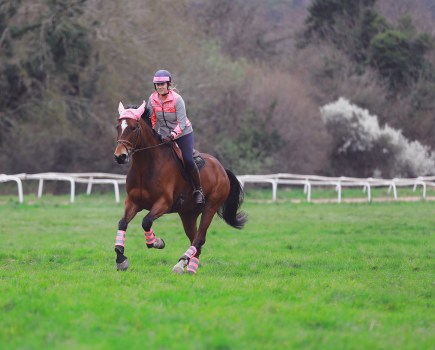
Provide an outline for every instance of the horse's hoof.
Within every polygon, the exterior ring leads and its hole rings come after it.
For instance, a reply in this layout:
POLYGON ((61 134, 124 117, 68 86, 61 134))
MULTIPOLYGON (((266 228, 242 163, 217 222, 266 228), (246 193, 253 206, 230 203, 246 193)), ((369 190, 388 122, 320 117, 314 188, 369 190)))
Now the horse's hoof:
POLYGON ((157 249, 163 249, 165 247, 165 243, 163 239, 159 238, 156 238, 156 242, 154 242, 153 247, 157 249))
POLYGON ((172 271, 177 274, 184 274, 184 268, 183 268, 179 266, 174 266, 173 270, 172 271))
POLYGON ((121 263, 117 263, 116 266, 118 271, 125 271, 127 270, 129 266, 129 262, 128 259, 126 259, 121 263))
POLYGON ((184 260, 180 260, 173 268, 172 272, 179 274, 183 274, 184 272, 185 266, 186 268, 187 262, 184 260))

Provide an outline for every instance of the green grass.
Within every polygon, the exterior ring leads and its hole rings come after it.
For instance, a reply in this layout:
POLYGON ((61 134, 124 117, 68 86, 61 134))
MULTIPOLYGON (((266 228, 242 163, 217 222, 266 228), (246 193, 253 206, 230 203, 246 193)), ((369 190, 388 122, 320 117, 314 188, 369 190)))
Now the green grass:
POLYGON ((216 218, 209 231, 197 275, 174 275, 170 270, 189 245, 177 215, 168 215, 155 222, 154 229, 166 241, 167 247, 162 251, 146 249, 141 225, 142 214, 132 221, 127 232, 126 253, 130 261, 130 269, 124 273, 115 271, 114 238, 124 206, 115 204, 112 195, 78 196, 74 205, 68 204, 68 196, 25 197, 26 204, 18 205, 14 197, 0 197, 1 237, 0 260, 0 347, 6 349, 328 349, 434 349, 435 339, 434 294, 434 252, 435 202, 350 204, 258 203, 248 198, 244 206, 250 218, 245 230, 236 231, 216 218))

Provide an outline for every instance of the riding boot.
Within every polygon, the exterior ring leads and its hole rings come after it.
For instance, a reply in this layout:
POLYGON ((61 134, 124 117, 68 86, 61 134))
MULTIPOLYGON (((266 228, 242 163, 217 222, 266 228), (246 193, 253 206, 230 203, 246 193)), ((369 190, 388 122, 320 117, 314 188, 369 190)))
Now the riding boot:
POLYGON ((196 163, 190 170, 189 174, 193 185, 194 190, 193 191, 193 199, 196 204, 203 204, 205 203, 205 199, 203 191, 201 185, 200 177, 198 167, 197 169, 196 163))

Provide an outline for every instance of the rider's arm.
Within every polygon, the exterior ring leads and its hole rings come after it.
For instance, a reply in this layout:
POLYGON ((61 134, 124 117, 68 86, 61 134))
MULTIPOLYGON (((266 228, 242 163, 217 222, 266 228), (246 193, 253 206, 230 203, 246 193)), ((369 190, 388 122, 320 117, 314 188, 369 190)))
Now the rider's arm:
POLYGON ((176 127, 172 130, 171 134, 173 134, 174 138, 176 138, 180 135, 181 135, 188 121, 186 113, 186 110, 184 101, 181 96, 177 96, 176 103, 176 111, 177 123, 176 127))

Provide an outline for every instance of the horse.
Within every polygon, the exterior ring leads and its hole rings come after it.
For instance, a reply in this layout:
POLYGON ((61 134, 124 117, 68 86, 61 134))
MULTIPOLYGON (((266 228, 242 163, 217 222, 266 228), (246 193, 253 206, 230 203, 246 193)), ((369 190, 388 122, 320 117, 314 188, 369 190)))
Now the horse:
POLYGON ((243 188, 237 178, 230 170, 225 168, 215 157, 205 153, 199 153, 205 164, 200 171, 200 176, 205 198, 205 204, 195 204, 192 197, 193 187, 186 177, 180 162, 174 155, 175 142, 162 143, 161 139, 156 131, 152 127, 150 118, 144 113, 146 105, 144 101, 140 107, 128 105, 126 109, 120 101, 118 109, 119 115, 117 126, 117 143, 114 153, 114 157, 118 164, 127 164, 131 158, 131 165, 126 178, 126 194, 124 214, 119 222, 115 241, 116 267, 118 271, 126 271, 129 266, 129 261, 124 254, 127 226, 137 213, 143 210, 148 210, 142 221, 147 248, 163 249, 165 245, 164 240, 156 235, 152 227, 154 221, 165 214, 176 212, 180 216, 184 230, 190 242, 190 246, 171 270, 175 273, 181 274, 185 272, 193 274, 197 272, 202 248, 206 241, 207 231, 216 213, 229 225, 237 229, 242 229, 247 221, 247 214, 240 210, 244 196, 243 188), (200 222, 198 227, 197 222, 201 214, 200 222))

